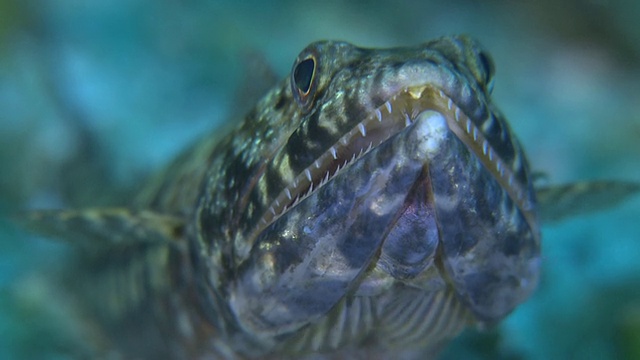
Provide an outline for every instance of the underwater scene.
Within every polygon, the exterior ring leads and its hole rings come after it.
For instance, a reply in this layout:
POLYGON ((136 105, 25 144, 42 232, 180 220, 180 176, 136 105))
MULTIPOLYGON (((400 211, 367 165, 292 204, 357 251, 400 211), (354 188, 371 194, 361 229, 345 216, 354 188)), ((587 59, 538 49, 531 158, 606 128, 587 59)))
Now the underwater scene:
MULTIPOLYGON (((495 73, 492 80, 477 80, 509 124, 529 162, 529 179, 536 188, 582 181, 618 181, 628 188, 605 191, 595 204, 576 202, 562 215, 542 219, 538 287, 501 322, 470 326, 447 344, 438 342, 430 354, 442 359, 640 359, 640 131, 640 3, 629 0, 507 1, 293 1, 117 0, 94 2, 71 0, 40 1, 0 0, 0 359, 66 359, 87 357, 90 351, 76 348, 75 336, 90 336, 69 325, 73 304, 68 302, 57 277, 78 254, 68 242, 49 239, 20 225, 25 210, 125 207, 144 190, 145 181, 165 168, 178 155, 200 139, 236 126, 274 85, 292 76, 293 98, 280 97, 275 106, 287 108, 295 100, 307 107, 310 92, 323 85, 321 75, 303 76, 309 58, 301 51, 316 40, 341 40, 365 49, 415 46, 441 37, 463 34, 478 41, 491 59, 480 58, 480 68, 495 73)), ((299 190, 298 199, 261 219, 265 224, 295 218, 282 215, 292 206, 314 202, 312 173, 308 172, 309 193, 286 186, 280 195, 299 190)), ((286 124, 260 130, 265 138, 289 131, 286 124)), ((222 136, 220 140, 247 149, 256 144, 222 136)), ((353 134, 366 138, 365 127, 357 126, 353 134)), ((267 231, 267 225, 256 225, 256 235, 267 231)), ((228 352, 221 351, 209 357, 231 357, 228 352)), ((472 65, 461 73, 477 75, 472 65)), ((145 335, 129 340, 144 343, 145 335)), ((394 359, 392 351, 379 356, 394 359)), ((291 92, 288 81, 282 93, 291 92)))

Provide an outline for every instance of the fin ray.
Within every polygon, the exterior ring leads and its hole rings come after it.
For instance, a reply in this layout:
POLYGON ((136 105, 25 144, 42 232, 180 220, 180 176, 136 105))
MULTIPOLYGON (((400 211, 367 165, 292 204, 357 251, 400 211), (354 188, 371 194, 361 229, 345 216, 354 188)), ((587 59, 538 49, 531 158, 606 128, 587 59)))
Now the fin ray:
POLYGON ((41 210, 28 212, 19 217, 18 221, 23 223, 26 227, 44 236, 59 239, 69 243, 85 247, 103 247, 124 246, 145 243, 168 243, 181 238, 184 231, 184 220, 176 216, 161 214, 148 210, 135 210, 124 208, 97 208, 93 209, 67 210, 41 210))
POLYGON ((540 217, 543 223, 551 223, 559 221, 569 217, 591 213, 612 207, 640 192, 640 183, 620 181, 596 181, 592 182, 580 182, 554 186, 541 187, 537 189, 537 194, 540 217))

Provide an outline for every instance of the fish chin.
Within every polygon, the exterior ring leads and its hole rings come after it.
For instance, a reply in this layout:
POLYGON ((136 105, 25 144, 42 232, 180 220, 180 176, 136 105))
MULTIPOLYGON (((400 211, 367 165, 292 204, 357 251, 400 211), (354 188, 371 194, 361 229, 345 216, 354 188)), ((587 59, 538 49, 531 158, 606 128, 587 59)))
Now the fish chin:
POLYGON ((428 110, 419 114, 415 121, 416 123, 417 138, 420 140, 418 150, 427 155, 436 154, 446 137, 449 130, 445 116, 439 112, 428 110))

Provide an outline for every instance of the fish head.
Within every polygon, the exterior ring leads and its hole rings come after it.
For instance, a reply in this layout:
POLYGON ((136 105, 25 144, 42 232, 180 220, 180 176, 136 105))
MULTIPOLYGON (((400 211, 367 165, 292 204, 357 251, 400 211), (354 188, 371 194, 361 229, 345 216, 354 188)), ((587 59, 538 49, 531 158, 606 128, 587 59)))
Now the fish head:
POLYGON ((269 161, 256 188, 264 205, 259 217, 242 236, 236 251, 242 261, 231 293, 233 311, 251 332, 273 337, 293 331, 322 317, 345 296, 354 295, 371 284, 373 294, 388 291, 390 283, 398 282, 429 291, 449 286, 479 322, 494 322, 503 318, 531 294, 538 280, 540 243, 534 193, 525 156, 507 122, 491 101, 494 67, 491 58, 475 41, 462 36, 443 38, 414 47, 383 49, 364 49, 342 42, 317 42, 303 50, 294 63, 287 86, 299 124, 269 161), (385 281, 366 282, 374 270, 385 281))

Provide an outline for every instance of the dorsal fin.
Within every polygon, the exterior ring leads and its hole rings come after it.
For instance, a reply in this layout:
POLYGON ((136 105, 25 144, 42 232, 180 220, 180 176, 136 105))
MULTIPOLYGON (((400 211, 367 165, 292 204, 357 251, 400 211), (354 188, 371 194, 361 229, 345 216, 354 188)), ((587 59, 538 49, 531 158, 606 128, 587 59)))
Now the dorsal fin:
POLYGON ((260 100, 264 97, 271 88, 281 79, 270 65, 264 54, 258 51, 247 50, 243 55, 243 77, 239 87, 236 89, 231 107, 232 111, 230 115, 240 117, 244 117, 247 112, 260 100))
POLYGON ((553 186, 548 186, 537 188, 537 196, 539 208, 539 213, 541 220, 544 224, 556 222, 568 217, 590 213, 610 208, 640 192, 640 183, 620 181, 596 181, 592 182, 579 182, 553 186))
POLYGON ((184 231, 184 220, 175 216, 156 213, 149 210, 133 210, 125 208, 96 208, 94 209, 68 210, 43 210, 28 212, 19 217, 18 221, 24 223, 26 227, 42 235, 66 241, 72 244, 88 248, 126 246, 145 243, 169 243, 181 239, 184 231))

